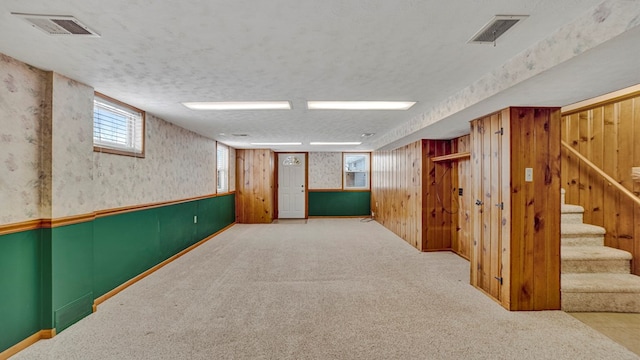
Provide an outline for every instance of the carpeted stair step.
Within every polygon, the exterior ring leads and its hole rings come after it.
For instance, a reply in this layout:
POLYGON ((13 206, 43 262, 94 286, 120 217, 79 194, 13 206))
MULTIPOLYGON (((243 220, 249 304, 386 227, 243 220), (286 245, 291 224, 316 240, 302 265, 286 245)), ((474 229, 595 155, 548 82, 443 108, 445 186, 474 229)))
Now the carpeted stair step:
POLYGON ((604 246, 604 236, 606 232, 603 227, 588 224, 576 223, 561 223, 561 246, 604 246))
POLYGON ((562 274, 579 273, 630 273, 630 262, 633 256, 628 252, 613 248, 602 246, 561 246, 561 266, 562 274))
POLYGON ((573 224, 582 224, 583 220, 584 208, 580 206, 576 205, 562 204, 561 207, 561 223, 564 224, 572 223, 573 224))
POLYGON ((617 274, 594 273, 590 274, 561 274, 561 284, 562 292, 561 296, 562 310, 569 312, 617 312, 640 313, 640 277, 632 274, 617 274))

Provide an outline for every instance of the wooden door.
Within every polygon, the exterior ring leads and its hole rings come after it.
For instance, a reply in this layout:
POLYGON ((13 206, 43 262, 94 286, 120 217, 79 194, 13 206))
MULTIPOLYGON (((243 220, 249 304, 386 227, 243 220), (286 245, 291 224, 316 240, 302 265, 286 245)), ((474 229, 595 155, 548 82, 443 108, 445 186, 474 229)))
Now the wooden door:
POLYGON ((274 159, 273 152, 268 149, 238 149, 236 152, 236 176, 237 180, 236 195, 236 222, 241 223, 272 223, 274 214, 274 159))
POLYGON ((306 163, 305 154, 295 153, 289 154, 281 152, 278 156, 278 218, 306 218, 306 163))
POLYGON ((502 299, 503 274, 502 247, 502 223, 504 207, 502 192, 503 171, 509 171, 502 168, 501 162, 504 156, 508 156, 508 151, 504 155, 502 147, 503 132, 502 127, 502 113, 496 113, 489 116, 473 121, 471 130, 472 138, 472 195, 474 200, 473 219, 473 244, 471 258, 471 283, 499 301, 502 299))

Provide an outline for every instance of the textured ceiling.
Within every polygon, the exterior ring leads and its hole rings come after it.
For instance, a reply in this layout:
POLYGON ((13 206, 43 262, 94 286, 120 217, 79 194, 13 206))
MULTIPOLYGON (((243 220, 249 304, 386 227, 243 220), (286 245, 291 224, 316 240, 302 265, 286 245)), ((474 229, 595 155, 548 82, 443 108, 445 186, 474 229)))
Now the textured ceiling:
POLYGON ((404 0, 315 1, 307 0, 242 1, 200 0, 164 1, 123 0, 56 0, 38 1, 4 0, 0 4, 0 52, 37 67, 59 73, 85 83, 103 93, 206 136, 240 148, 250 148, 249 142, 302 141, 305 146, 276 150, 325 151, 389 149, 419 138, 451 138, 467 132, 467 120, 509 105, 564 105, 640 82, 637 60, 640 50, 640 1, 634 0, 483 0, 472 1, 404 0), (10 12, 72 15, 101 34, 101 38, 51 37, 33 28, 10 12), (308 111, 305 100, 410 100, 419 102, 409 111, 308 111), (245 100, 292 100, 294 110, 284 111, 195 112, 179 104, 184 101, 240 101, 245 100), (497 41, 496 46, 468 44, 469 38, 496 14, 524 14, 530 16, 497 41), (310 147, 309 141, 362 141, 362 146, 336 147, 310 147), (362 140, 361 133, 377 134, 362 140), (230 135, 240 133, 250 135, 241 138, 230 135))

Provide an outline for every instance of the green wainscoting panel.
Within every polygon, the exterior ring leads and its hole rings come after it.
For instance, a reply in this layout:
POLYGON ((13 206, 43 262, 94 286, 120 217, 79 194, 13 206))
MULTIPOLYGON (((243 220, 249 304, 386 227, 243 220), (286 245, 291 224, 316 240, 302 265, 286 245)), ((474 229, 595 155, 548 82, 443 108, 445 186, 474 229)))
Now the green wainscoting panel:
POLYGON ((54 327, 57 331, 61 331, 92 312, 93 299, 92 295, 93 287, 93 251, 94 226, 93 221, 57 227, 50 230, 51 235, 50 239, 42 238, 43 242, 51 241, 51 254, 52 304, 54 323, 54 327), (90 302, 85 301, 88 297, 92 298, 90 302))
POLYGON ((188 247, 229 225, 235 221, 235 194, 210 198, 98 218, 94 222, 94 270, 94 280, 93 293, 96 298, 103 295, 118 286, 188 247), (197 222, 193 221, 197 216, 197 222))
POLYGON ((188 247, 196 241, 197 227, 197 223, 194 219, 199 218, 198 213, 198 200, 159 208, 156 209, 159 227, 159 249, 160 257, 157 262, 161 262, 188 247))
POLYGON ((159 233, 160 225, 158 221, 157 209, 148 209, 98 218, 94 222, 94 237, 93 272, 94 276, 93 293, 96 298, 104 294, 153 266, 158 263, 160 258, 159 233))
POLYGON ((4 235, 0 235, 0 353, 26 338, 41 330, 41 264, 40 260, 41 252, 40 243, 41 229, 4 235))
POLYGON ((58 333, 92 312, 93 300, 197 242, 204 239, 230 225, 235 221, 235 194, 221 196, 101 217, 92 221, 57 227, 25 231, 0 236, 0 353, 40 330, 55 328, 58 333))
POLYGON ((354 191, 316 192, 310 191, 308 194, 308 216, 366 216, 370 215, 370 192, 364 191, 354 191))
POLYGON ((214 218, 207 220, 212 222, 211 223, 213 227, 210 230, 210 234, 215 233, 223 229, 231 224, 235 222, 235 194, 229 194, 219 197, 213 198, 216 211, 214 218))

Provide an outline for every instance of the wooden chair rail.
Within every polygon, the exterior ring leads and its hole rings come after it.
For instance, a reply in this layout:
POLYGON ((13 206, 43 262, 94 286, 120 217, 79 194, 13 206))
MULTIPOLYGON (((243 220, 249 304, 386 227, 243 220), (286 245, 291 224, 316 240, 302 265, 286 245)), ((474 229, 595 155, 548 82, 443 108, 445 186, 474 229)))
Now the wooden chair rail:
POLYGON ((576 156, 579 160, 583 162, 591 168, 598 174, 637 204, 640 205, 640 198, 623 186, 616 180, 607 174, 583 155, 576 150, 572 147, 565 141, 561 140, 561 143, 564 148, 571 153, 576 156))

